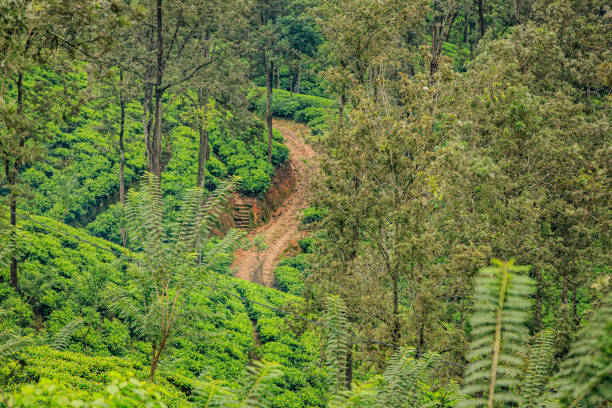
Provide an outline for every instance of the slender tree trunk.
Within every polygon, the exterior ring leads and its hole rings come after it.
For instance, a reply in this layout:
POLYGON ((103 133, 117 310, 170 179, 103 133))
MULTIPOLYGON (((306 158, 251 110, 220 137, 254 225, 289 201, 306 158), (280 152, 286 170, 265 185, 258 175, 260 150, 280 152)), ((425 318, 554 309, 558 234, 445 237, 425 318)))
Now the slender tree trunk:
POLYGON ((163 88, 162 88, 163 74, 163 0, 157 0, 157 22, 156 33, 157 37, 156 41, 157 55, 155 78, 155 89, 154 94, 155 104, 154 117, 155 119, 153 133, 152 137, 150 141, 151 144, 150 171, 161 181, 161 163, 162 141, 162 108, 163 88))
POLYGON ((276 89, 280 89, 280 61, 276 66, 276 89))
POLYGON ((273 137, 272 126, 271 101, 272 97, 272 89, 271 78, 273 70, 273 65, 269 57, 266 52, 265 60, 266 94, 266 120, 268 140, 268 159, 271 164, 272 160, 272 135, 273 137))
POLYGON ((299 94, 300 92, 301 73, 302 67, 302 60, 300 57, 297 67, 296 82, 294 92, 299 94))
POLYGON ((464 20, 464 25, 463 42, 466 43, 468 42, 468 38, 469 20, 469 8, 468 4, 469 0, 465 0, 464 7, 465 5, 464 20))
POLYGON ((399 312, 399 290, 398 286, 399 280, 399 275, 396 270, 392 273, 393 293, 393 325, 392 336, 393 344, 399 345, 400 335, 399 312))
POLYGON ((579 326, 580 322, 580 317, 578 313, 577 304, 578 306, 577 295, 577 288, 578 287, 574 286, 572 292, 572 309, 574 324, 577 328, 579 326))
POLYGON ((542 326, 542 320, 543 290, 542 273, 540 268, 536 268, 535 274, 536 284, 535 302, 534 313, 534 330, 539 331, 542 326))
MULTIPOLYGON (((120 88, 119 92, 120 104, 120 121, 119 144, 120 155, 119 178, 119 189, 120 203, 123 207, 125 204, 125 183, 124 174, 125 160, 124 139, 125 117, 125 101, 123 93, 124 78, 122 69, 120 72, 120 88)), ((126 247, 127 239, 125 228, 122 221, 120 227, 120 233, 122 241, 124 247, 126 247)))
POLYGON ((569 291, 568 287, 567 278, 563 276, 562 280, 562 284, 561 301, 563 305, 568 305, 569 301, 569 291))
POLYGON ((485 34, 484 15, 484 0, 476 0, 478 8, 479 26, 481 39, 485 34))
POLYGON ((205 177, 206 164, 208 160, 209 144, 209 135, 207 130, 204 125, 199 125, 199 144, 198 165, 197 186, 203 189, 204 185, 205 177))
POLYGON ((153 382, 155 374, 159 360, 159 356, 158 351, 156 347, 156 342, 152 340, 152 353, 150 369, 150 382, 153 382))
POLYGON ((433 76, 437 70, 437 63, 441 49, 442 48, 438 46, 441 42, 439 38, 440 34, 440 23, 434 23, 432 37, 432 59, 430 65, 430 75, 433 76))
MULTIPOLYGON (((16 162, 13 169, 7 169, 7 175, 10 187, 10 201, 9 205, 10 209, 10 225, 12 230, 11 235, 11 241, 13 246, 16 246, 16 234, 17 218, 16 214, 17 208, 16 190, 17 176, 21 163, 16 162)), ((15 291, 18 292, 18 264, 16 256, 14 255, 10 259, 9 273, 10 285, 14 287, 15 291)), ((17 114, 22 116, 23 110, 23 73, 19 72, 17 80, 17 114)), ((23 146, 26 139, 22 139, 19 144, 23 146)))
POLYGON ((346 368, 347 366, 346 375, 346 388, 347 390, 351 390, 352 386, 353 372, 353 346, 354 345, 350 344, 347 355, 346 368))
MULTIPOLYGON (((11 236, 12 245, 15 246, 16 244, 16 237, 15 232, 17 223, 16 210, 16 199, 15 195, 12 191, 10 194, 10 223, 12 231, 11 236)), ((17 258, 14 256, 12 256, 10 262, 10 285, 14 287, 15 291, 18 291, 18 267, 17 258)), ((14 184, 12 187, 15 188, 14 184)))

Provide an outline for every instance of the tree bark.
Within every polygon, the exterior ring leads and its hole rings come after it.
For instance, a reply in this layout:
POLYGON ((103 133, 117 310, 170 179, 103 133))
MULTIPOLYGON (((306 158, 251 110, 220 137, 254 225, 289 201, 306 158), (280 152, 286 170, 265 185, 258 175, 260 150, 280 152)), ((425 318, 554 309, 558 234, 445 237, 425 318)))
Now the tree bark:
POLYGON ((276 74, 276 89, 280 89, 280 61, 276 66, 276 70, 275 68, 276 74))
POLYGON ((392 336, 393 344, 399 345, 400 335, 399 312, 399 295, 398 290, 399 273, 396 271, 392 273, 393 289, 393 325, 392 336))
POLYGON ((484 37, 485 33, 484 14, 484 0, 476 0, 478 8, 480 34, 481 38, 484 37))
POLYGON ((208 160, 209 148, 209 135, 207 130, 204 125, 199 125, 199 144, 198 165, 197 186, 203 189, 204 185, 205 177, 206 164, 208 160))
POLYGON ((347 355, 346 368, 346 388, 347 390, 351 390, 352 386, 353 370, 353 345, 351 344, 350 343, 347 355))
POLYGON ((543 290, 542 273, 540 268, 536 268, 535 272, 536 288, 535 298, 534 315, 534 330, 539 331, 542 326, 542 319, 543 311, 542 313, 543 297, 543 290))
POLYGON ((575 326, 578 327, 580 323, 580 317, 578 313, 577 304, 578 306, 577 295, 577 289, 575 285, 572 290, 572 311, 574 323, 575 326))
MULTIPOLYGON (((157 0, 157 8, 156 45, 157 58, 155 65, 155 84, 152 90, 150 86, 145 85, 145 104, 148 98, 148 105, 147 107, 149 118, 152 114, 154 120, 152 132, 145 128, 145 138, 147 141, 147 170, 156 176, 160 181, 162 168, 161 164, 162 140, 162 100, 164 92, 162 87, 164 66, 163 55, 163 0, 157 0)), ((143 112, 143 126, 147 126, 146 114, 143 112)))
POLYGON ((272 89, 271 78, 273 70, 273 65, 269 57, 266 52, 265 60, 266 94, 266 120, 268 141, 268 159, 271 164, 272 160, 272 138, 273 134, 272 129, 272 120, 271 107, 272 89))
MULTIPOLYGON (((120 155, 119 178, 119 190, 120 202, 123 207, 125 204, 125 183, 124 174, 125 160, 124 139, 125 117, 125 101, 123 93, 123 87, 124 83, 123 70, 120 70, 120 87, 119 91, 120 105, 120 121, 119 144, 120 155)), ((125 228, 122 221, 120 227, 120 233, 122 241, 124 247, 126 247, 127 239, 125 228)))
POLYGON ((297 74, 294 92, 299 94, 300 92, 301 71, 302 67, 302 60, 300 57, 297 67, 297 74))
POLYGON ((468 1, 470 0, 465 0, 464 25, 463 42, 466 43, 468 42, 468 38, 469 20, 469 10, 468 1))
MULTIPOLYGON (((15 232, 17 223, 16 210, 16 199, 15 194, 11 192, 10 199, 10 223, 12 231, 11 236, 12 245, 15 246, 16 244, 16 237, 15 232)), ((14 256, 12 256, 10 262, 10 285, 14 287, 15 291, 18 291, 18 267, 17 258, 14 256)))
MULTIPOLYGON (((17 176, 21 162, 16 162, 13 169, 6 169, 7 174, 6 174, 10 187, 10 225, 12 230, 11 235, 11 241, 14 248, 16 245, 16 234, 17 218, 16 214, 17 208, 16 191, 17 176)), ((10 262, 9 273, 10 285, 14 287, 15 291, 18 292, 18 264, 16 256, 12 255, 10 262)), ((19 72, 17 80, 17 114, 20 116, 23 112, 23 73, 19 72)), ((22 139, 19 144, 23 146, 26 139, 22 139)))

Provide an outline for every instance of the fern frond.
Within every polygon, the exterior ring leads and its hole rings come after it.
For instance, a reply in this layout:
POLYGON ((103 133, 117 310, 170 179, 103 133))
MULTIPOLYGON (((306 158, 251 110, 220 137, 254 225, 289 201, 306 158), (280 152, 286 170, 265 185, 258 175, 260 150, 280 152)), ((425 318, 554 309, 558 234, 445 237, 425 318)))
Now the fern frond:
POLYGON ((112 285, 107 288, 106 293, 107 303, 112 311, 123 320, 128 322, 131 330, 141 335, 143 334, 145 329, 146 311, 143 311, 139 304, 122 288, 117 286, 112 285))
POLYGON ((537 406, 538 399, 542 392, 545 385, 551 364, 553 355, 553 348, 554 332, 551 330, 544 330, 536 336, 534 344, 532 345, 527 372, 521 389, 521 393, 524 400, 523 407, 532 408, 537 406))
POLYGON ((237 243, 246 236, 246 232, 236 229, 232 229, 226 234, 222 240, 217 243, 210 249, 206 252, 204 260, 203 260, 205 265, 208 259, 214 258, 216 256, 220 254, 233 252, 236 248, 237 243))
POLYGON ((171 228, 171 237, 173 244, 173 259, 185 253, 193 253, 199 236, 199 227, 204 213, 203 208, 203 190, 200 188, 194 188, 187 191, 183 198, 183 202, 179 211, 178 218, 178 227, 171 228))
POLYGON ((343 390, 338 394, 332 396, 329 401, 327 407, 330 408, 368 408, 373 407, 376 401, 377 394, 377 390, 375 386, 372 382, 366 382, 368 383, 355 384, 351 390, 343 390))
POLYGON ((11 334, 0 340, 0 359, 7 358, 12 356, 16 354, 20 350, 33 342, 33 338, 25 336, 20 336, 15 334, 11 334))
POLYGON ((208 236, 222 208, 231 197, 237 186, 237 178, 221 181, 216 189, 207 195, 203 210, 203 216, 200 227, 200 234, 203 236, 208 236))
POLYGON ((205 408, 238 408, 240 403, 233 390, 224 385, 223 381, 210 379, 205 382, 201 382, 195 387, 194 391, 196 395, 195 401, 198 407, 205 408))
POLYGON ((332 329, 327 331, 327 339, 325 351, 326 353, 326 364, 330 371, 332 376, 332 394, 338 394, 345 382, 347 367, 347 358, 349 351, 350 342, 348 338, 348 322, 346 316, 346 306, 343 300, 336 296, 331 296, 327 298, 326 307, 326 312, 324 318, 326 322, 332 329))
POLYGON ((53 337, 51 341, 51 348, 57 350, 62 350, 66 349, 69 345, 72 337, 83 324, 84 320, 79 318, 73 320, 68 323, 57 332, 53 337))
POLYGON ((566 360, 562 363, 560 371, 553 380, 552 386, 558 389, 558 394, 551 399, 558 399, 563 407, 600 407, 612 400, 612 291, 604 297, 600 306, 595 312, 593 316, 578 333, 577 340, 572 346, 566 360))
POLYGON ((265 402, 268 397, 269 391, 269 386, 273 380, 281 376, 282 372, 279 365, 277 363, 261 361, 254 361, 254 365, 248 367, 249 375, 245 384, 243 391, 242 407, 247 408, 258 408, 266 406, 265 402))
POLYGON ((521 398, 517 391, 521 374, 520 365, 522 364, 521 355, 527 353, 523 346, 529 334, 525 325, 530 305, 529 297, 534 290, 534 281, 528 277, 520 274, 528 270, 528 267, 514 265, 514 261, 502 262, 494 260, 495 266, 482 269, 475 285, 475 313, 471 320, 473 338, 468 359, 473 360, 466 369, 461 394, 467 397, 457 404, 461 407, 487 406, 493 408, 494 404, 520 404, 521 398))
POLYGON ((397 351, 391 359, 389 365, 384 373, 385 387, 380 390, 376 407, 380 408, 391 407, 413 406, 416 401, 418 390, 418 382, 423 379, 424 374, 434 361, 433 357, 429 354, 425 354, 420 359, 415 359, 415 350, 410 348, 403 347, 397 351))

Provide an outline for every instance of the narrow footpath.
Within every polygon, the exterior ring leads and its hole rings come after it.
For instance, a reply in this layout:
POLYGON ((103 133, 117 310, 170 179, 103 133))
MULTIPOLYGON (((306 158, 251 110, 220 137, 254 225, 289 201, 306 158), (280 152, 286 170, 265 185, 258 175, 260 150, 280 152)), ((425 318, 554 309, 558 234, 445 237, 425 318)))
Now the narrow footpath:
POLYGON ((292 242, 296 241, 301 237, 298 229, 301 221, 300 216, 301 211, 308 206, 310 199, 308 189, 309 182, 314 173, 316 164, 316 153, 304 140, 309 131, 307 126, 290 121, 274 119, 273 127, 281 132, 290 151, 290 160, 297 174, 296 187, 292 193, 272 216, 269 222, 250 232, 247 236, 251 239, 260 234, 264 236, 268 248, 260 253, 258 262, 255 249, 241 250, 236 251, 234 261, 231 267, 236 277, 270 287, 274 285, 274 270, 280 258, 292 242))

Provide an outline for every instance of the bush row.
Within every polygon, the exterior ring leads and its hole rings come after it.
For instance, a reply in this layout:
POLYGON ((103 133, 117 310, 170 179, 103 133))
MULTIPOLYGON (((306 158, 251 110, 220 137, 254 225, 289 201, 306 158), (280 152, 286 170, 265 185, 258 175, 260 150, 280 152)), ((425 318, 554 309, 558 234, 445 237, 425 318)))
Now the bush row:
MULTIPOLYGON (((272 95, 272 103, 271 107, 272 115, 276 117, 293 120, 302 123, 306 124, 310 127, 313 134, 318 135, 325 131, 327 118, 335 106, 334 101, 326 98, 316 96, 300 94, 292 94, 287 91, 275 89, 272 95)), ((261 116, 265 115, 266 101, 266 88, 257 87, 252 89, 247 98, 250 104, 250 108, 256 113, 261 116)))

